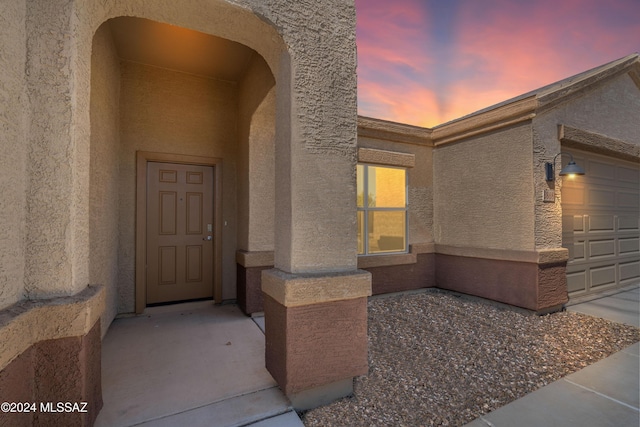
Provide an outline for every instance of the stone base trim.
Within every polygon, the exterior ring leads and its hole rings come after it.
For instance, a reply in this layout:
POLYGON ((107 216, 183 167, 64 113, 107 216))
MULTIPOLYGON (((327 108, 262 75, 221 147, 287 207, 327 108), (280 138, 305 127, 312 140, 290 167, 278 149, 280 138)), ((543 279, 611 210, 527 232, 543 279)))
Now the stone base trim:
POLYGON ((70 337, 76 337, 86 335, 105 310, 105 292, 103 286, 90 286, 81 292, 73 296, 55 298, 43 300, 28 300, 17 303, 0 311, 0 369, 4 368, 14 359, 33 345, 42 341, 70 337))
POLYGON ((263 292, 285 307, 292 307, 367 297, 371 295, 371 273, 361 270, 347 272, 308 274, 297 274, 287 273, 277 269, 262 271, 262 288, 263 292))
POLYGON ((354 377, 368 373, 367 346, 367 297, 298 306, 285 306, 266 293, 264 302, 266 325, 265 331, 266 343, 266 366, 285 394, 307 409, 311 407, 306 396, 317 396, 311 399, 312 405, 327 403, 325 397, 337 398, 336 391, 329 386, 330 392, 322 389, 334 383, 349 381, 354 377))
POLYGON ((248 251, 238 250, 236 253, 236 263, 246 268, 274 266, 274 251, 248 251))
POLYGON ((40 411, 28 414, 0 413, 0 425, 22 426, 43 425, 92 426, 102 406, 101 383, 101 342, 100 319, 105 307, 105 292, 102 286, 92 286, 73 296, 48 299, 23 301, 0 311, 0 395, 4 401, 45 403, 50 402, 87 402, 87 413, 44 413, 40 411))
POLYGON ((372 294, 375 295, 413 290, 435 286, 435 254, 431 253, 422 253, 416 255, 415 263, 367 268, 365 269, 371 273, 372 279, 372 294))
POLYGON ((469 247, 435 244, 435 252, 440 255, 448 255, 464 257, 510 261, 543 264, 554 264, 568 261, 568 250, 565 248, 542 249, 529 251, 524 251, 469 247))
POLYGON ((3 401, 14 402, 34 402, 38 411, 30 413, 0 413, 0 425, 17 426, 92 426, 103 404, 101 390, 101 340, 100 323, 98 319, 87 334, 83 336, 61 338, 41 341, 29 347, 0 371, 0 395, 3 401), (86 403, 85 412, 42 412, 40 405, 49 403, 68 402, 81 404, 86 403))
POLYGON ((273 268, 273 266, 255 267, 246 267, 240 264, 237 264, 237 301, 240 308, 245 314, 249 315, 264 311, 263 298, 263 293, 261 287, 261 280, 262 272, 273 268))
POLYGON ((436 286, 440 288, 477 296, 493 300, 539 312, 544 312, 554 307, 560 307, 568 301, 566 278, 566 262, 539 264, 535 262, 530 262, 468 257, 442 254, 436 254, 436 286))

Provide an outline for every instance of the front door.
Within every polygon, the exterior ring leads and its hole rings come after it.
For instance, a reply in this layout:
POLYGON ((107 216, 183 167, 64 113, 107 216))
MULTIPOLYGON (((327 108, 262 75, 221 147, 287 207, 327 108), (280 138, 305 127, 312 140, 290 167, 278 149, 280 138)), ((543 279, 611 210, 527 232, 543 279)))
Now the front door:
POLYGON ((206 166, 151 162, 147 162, 147 182, 146 261, 147 265, 146 280, 146 303, 153 304, 207 298, 213 298, 213 220, 214 180, 213 167, 206 166))

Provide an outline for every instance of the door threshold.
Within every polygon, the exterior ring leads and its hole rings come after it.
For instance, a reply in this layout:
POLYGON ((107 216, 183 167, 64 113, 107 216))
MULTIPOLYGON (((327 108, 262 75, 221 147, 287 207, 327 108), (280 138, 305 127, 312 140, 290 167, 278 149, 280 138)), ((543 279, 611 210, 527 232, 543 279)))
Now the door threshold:
POLYGON ((141 315, 157 314, 168 313, 189 310, 194 310, 211 307, 215 306, 215 302, 211 297, 210 299, 171 302, 169 303, 153 304, 146 307, 141 315))

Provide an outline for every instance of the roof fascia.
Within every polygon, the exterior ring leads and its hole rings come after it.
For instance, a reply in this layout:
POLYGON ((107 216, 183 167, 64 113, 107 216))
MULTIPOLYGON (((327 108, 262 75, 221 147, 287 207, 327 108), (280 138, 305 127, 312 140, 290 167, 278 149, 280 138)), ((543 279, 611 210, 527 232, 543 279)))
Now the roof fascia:
POLYGON ((436 147, 442 145, 458 141, 467 138, 490 132, 523 122, 529 121, 535 117, 538 104, 537 98, 533 95, 526 98, 522 99, 516 101, 479 114, 470 116, 464 119, 448 123, 438 127, 433 130, 432 138, 436 147))
POLYGON ((358 137, 366 137, 416 145, 425 145, 429 146, 433 144, 431 139, 432 129, 409 125, 361 116, 358 116, 358 137))

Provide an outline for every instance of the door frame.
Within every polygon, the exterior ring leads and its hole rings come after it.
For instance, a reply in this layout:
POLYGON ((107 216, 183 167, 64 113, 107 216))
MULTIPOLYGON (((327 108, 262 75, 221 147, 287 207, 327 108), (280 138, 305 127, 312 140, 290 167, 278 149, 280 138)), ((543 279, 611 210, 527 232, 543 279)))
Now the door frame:
POLYGON ((214 204, 213 215, 214 230, 213 237, 213 289, 214 301, 219 303, 222 299, 222 271, 221 267, 222 241, 222 159, 218 158, 142 151, 136 151, 136 197, 135 254, 135 314, 141 314, 146 307, 146 225, 147 211, 146 207, 147 201, 147 164, 151 162, 184 164, 213 167, 214 180, 213 197, 214 204))

